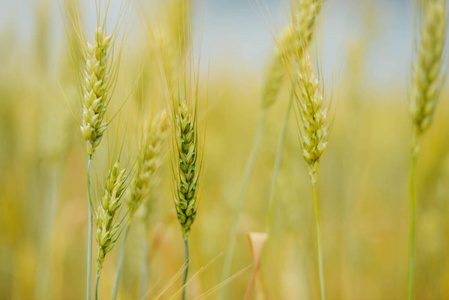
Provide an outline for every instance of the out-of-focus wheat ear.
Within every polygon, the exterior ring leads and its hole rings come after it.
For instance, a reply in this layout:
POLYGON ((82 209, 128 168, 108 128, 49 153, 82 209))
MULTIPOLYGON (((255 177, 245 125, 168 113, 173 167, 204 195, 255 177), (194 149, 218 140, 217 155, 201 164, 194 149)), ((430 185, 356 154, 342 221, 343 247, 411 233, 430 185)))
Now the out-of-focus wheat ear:
POLYGON ((266 108, 270 107, 274 104, 276 100, 284 78, 286 73, 284 63, 284 54, 282 49, 289 49, 293 44, 294 37, 293 30, 288 26, 282 33, 279 40, 280 47, 275 47, 265 77, 261 104, 262 108, 266 108))
POLYGON ((134 178, 130 187, 130 194, 126 202, 130 212, 130 220, 131 220, 136 211, 140 206, 146 197, 151 187, 151 182, 162 162, 163 158, 166 132, 169 124, 167 115, 165 110, 158 114, 155 118, 144 135, 137 163, 137 169, 134 178))
POLYGON ((440 94, 443 83, 447 73, 442 69, 443 61, 443 53, 445 46, 446 33, 447 29, 447 19, 446 4, 444 0, 429 0, 421 3, 422 10, 420 16, 418 27, 419 27, 419 39, 416 44, 416 56, 413 62, 412 73, 412 86, 409 106, 413 124, 414 132, 414 137, 416 141, 416 151, 418 151, 419 143, 418 141, 431 125, 440 94))
POLYGON ((292 2, 291 7, 292 22, 282 32, 276 43, 268 68, 264 82, 263 87, 261 106, 263 108, 270 108, 275 102, 287 72, 285 63, 289 58, 302 55, 303 45, 307 45, 312 38, 317 17, 321 9, 323 0, 297 0, 292 2))
POLYGON ((422 139, 425 133, 432 123, 442 86, 446 76, 446 71, 442 68, 447 26, 446 0, 417 0, 417 15, 415 43, 415 57, 412 67, 412 83, 409 106, 412 121, 413 131, 411 155, 409 179, 410 197, 409 271, 408 286, 408 299, 414 299, 415 265, 415 247, 416 207, 415 182, 415 176, 417 161, 422 139))

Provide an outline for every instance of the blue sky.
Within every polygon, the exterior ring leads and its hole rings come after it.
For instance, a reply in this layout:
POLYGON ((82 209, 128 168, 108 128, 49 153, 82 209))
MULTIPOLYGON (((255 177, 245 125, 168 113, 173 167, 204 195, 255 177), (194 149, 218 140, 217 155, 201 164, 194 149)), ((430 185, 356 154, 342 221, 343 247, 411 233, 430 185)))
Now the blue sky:
MULTIPOLYGON (((323 29, 320 35, 322 48, 323 69, 325 74, 331 73, 335 63, 337 70, 344 70, 343 65, 348 55, 347 51, 348 44, 364 43, 369 34, 364 27, 364 19, 369 19, 378 29, 379 33, 371 37, 367 61, 370 80, 375 86, 381 86, 392 82, 405 84, 407 71, 411 50, 410 30, 412 11, 409 1, 373 0, 333 0, 327 2, 323 17, 323 29)), ((201 25, 203 54, 211 64, 211 68, 225 66, 229 68, 246 66, 248 71, 257 74, 262 71, 274 42, 266 25, 258 15, 258 11, 249 3, 256 4, 255 0, 196 0, 196 15, 201 25)), ((10 25, 17 25, 19 38, 25 43, 29 40, 33 32, 34 7, 40 0, 0 0, 0 31, 10 25)), ((280 28, 285 24, 286 15, 285 8, 287 1, 264 0, 274 19, 272 24, 280 28)), ((56 0, 49 0, 51 13, 51 23, 53 27, 53 41, 58 41, 63 34, 61 19, 56 0)), ((93 27, 94 21, 94 12, 86 10, 86 19, 93 27)), ((112 0, 112 13, 117 12, 121 1, 112 0)))

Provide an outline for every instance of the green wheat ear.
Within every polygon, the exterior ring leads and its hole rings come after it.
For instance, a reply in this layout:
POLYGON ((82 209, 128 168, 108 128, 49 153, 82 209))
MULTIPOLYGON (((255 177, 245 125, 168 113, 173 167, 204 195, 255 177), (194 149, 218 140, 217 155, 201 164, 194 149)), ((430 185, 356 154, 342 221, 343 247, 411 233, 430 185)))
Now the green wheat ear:
POLYGON ((175 179, 176 183, 175 206, 183 234, 188 235, 196 216, 198 200, 198 185, 200 174, 200 163, 198 159, 197 120, 195 113, 190 110, 185 99, 181 99, 175 111, 175 146, 177 158, 175 160, 175 179))

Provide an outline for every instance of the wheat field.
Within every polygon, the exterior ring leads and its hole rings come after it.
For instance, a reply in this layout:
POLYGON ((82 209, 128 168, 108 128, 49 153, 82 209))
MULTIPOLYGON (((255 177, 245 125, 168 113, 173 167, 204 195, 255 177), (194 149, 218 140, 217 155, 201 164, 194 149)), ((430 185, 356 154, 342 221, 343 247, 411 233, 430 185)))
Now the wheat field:
POLYGON ((445 80, 448 68, 447 31, 448 9, 446 0, 333 0, 2 0, 0 10, 0 299, 283 299, 449 299, 449 86, 445 80))

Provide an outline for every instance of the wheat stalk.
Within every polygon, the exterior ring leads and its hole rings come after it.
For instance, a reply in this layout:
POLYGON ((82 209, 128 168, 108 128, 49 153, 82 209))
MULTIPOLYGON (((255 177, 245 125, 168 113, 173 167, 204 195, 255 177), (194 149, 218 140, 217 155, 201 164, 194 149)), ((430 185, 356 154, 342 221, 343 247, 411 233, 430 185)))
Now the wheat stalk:
POLYGON ((308 51, 304 47, 302 57, 299 62, 299 68, 296 74, 295 79, 298 84, 298 88, 299 92, 296 96, 295 102, 297 125, 299 138, 302 149, 302 155, 308 167, 312 185, 315 214, 316 219, 317 249, 319 270, 321 299, 325 299, 324 275, 323 266, 320 221, 316 187, 317 173, 321 157, 326 147, 329 136, 329 125, 327 119, 327 113, 328 109, 323 104, 323 88, 319 79, 314 72, 312 60, 308 51))
MULTIPOLYGON (((97 24, 92 45, 86 41, 77 6, 76 1, 61 0, 65 10, 64 25, 71 50, 71 58, 82 100, 82 117, 80 128, 82 136, 86 143, 88 157, 87 170, 88 210, 88 232, 87 251, 86 300, 91 299, 91 277, 93 222, 93 207, 91 181, 91 176, 93 164, 93 157, 95 150, 99 146, 108 124, 105 118, 107 107, 110 101, 117 76, 120 53, 115 61, 111 52, 115 43, 118 27, 115 28, 112 35, 107 35, 105 27, 108 9, 105 9, 104 19, 100 20, 101 3, 95 1, 97 12, 97 24)), ((110 0, 106 0, 105 3, 108 8, 110 0)), ((60 6, 61 14, 64 14, 60 6)))
MULTIPOLYGON (((178 21, 184 24, 177 38, 181 49, 185 49, 185 56, 178 72, 174 71, 169 57, 166 52, 166 48, 161 45, 159 53, 161 71, 165 88, 166 100, 171 116, 171 132, 170 153, 173 183, 173 196, 175 209, 182 233, 185 251, 185 267, 182 292, 182 300, 186 297, 186 285, 189 268, 189 253, 188 240, 191 228, 195 220, 199 202, 199 189, 202 166, 202 148, 199 141, 198 118, 198 104, 199 82, 197 70, 195 65, 193 48, 183 48, 192 45, 192 37, 190 19, 185 15, 178 21)), ((190 11, 190 0, 179 4, 178 9, 186 12, 190 11)))
MULTIPOLYGON (((113 50, 120 24, 120 16, 112 35, 107 35, 106 24, 107 14, 110 0, 105 1, 106 7, 102 21, 100 18, 101 2, 95 1, 97 12, 97 23, 93 43, 88 43, 85 38, 76 2, 74 1, 60 0, 63 2, 66 14, 64 21, 64 25, 71 49, 72 64, 77 76, 77 82, 82 98, 82 117, 80 128, 82 136, 86 142, 86 146, 88 157, 87 177, 88 197, 88 212, 89 216, 88 231, 87 264, 86 287, 86 300, 91 299, 91 277, 93 222, 93 206, 91 184, 91 175, 93 164, 93 156, 97 147, 99 146, 108 124, 105 118, 107 109, 115 86, 121 53, 121 47, 118 55, 114 59, 113 50), (77 70, 80 66, 82 71, 77 70)), ((122 8, 126 10, 126 5, 122 8)))
MULTIPOLYGON (((183 96, 178 99, 172 99, 173 126, 172 135, 172 150, 171 152, 174 183, 174 203, 183 236, 185 248, 185 259, 186 267, 184 275, 184 285, 187 281, 188 269, 189 262, 188 239, 190 231, 195 219, 199 201, 198 196, 202 162, 202 156, 200 152, 198 137, 197 112, 197 99, 188 102, 183 96)), ((185 287, 182 298, 185 299, 185 287)))
POLYGON ((92 214, 93 207, 91 185, 91 174, 93 162, 93 155, 96 149, 100 144, 103 134, 107 128, 107 124, 103 122, 105 115, 108 102, 108 91, 111 87, 111 81, 113 77, 108 68, 108 63, 110 60, 108 50, 111 45, 112 36, 107 36, 105 30, 98 25, 95 32, 95 39, 93 44, 88 43, 83 53, 85 64, 85 69, 82 83, 83 99, 83 111, 82 115, 83 119, 80 128, 83 137, 86 141, 88 157, 88 172, 87 176, 88 184, 89 218, 88 250, 87 269, 87 299, 90 300, 91 279, 90 272, 91 268, 93 215, 92 214))
POLYGON ((423 136, 430 126, 432 122, 442 86, 446 75, 442 68, 443 63, 442 58, 445 45, 445 41, 447 26, 446 4, 445 0, 430 0, 418 2, 420 17, 418 21, 419 35, 416 42, 416 57, 413 63, 412 83, 412 87, 409 105, 413 128, 409 184, 410 182, 410 197, 411 213, 410 222, 409 275, 408 298, 413 300, 414 296, 415 260, 415 229, 416 219, 415 178, 415 171, 421 143, 423 136))
MULTIPOLYGON (((294 54, 294 61, 298 62, 297 67, 293 72, 292 80, 294 84, 297 84, 297 92, 295 91, 295 113, 299 139, 302 150, 302 155, 308 167, 312 186, 313 197, 316 225, 317 253, 321 300, 325 298, 325 292, 323 260, 321 237, 321 228, 316 185, 317 177, 317 173, 321 157, 327 145, 331 123, 326 117, 330 107, 323 102, 324 94, 324 90, 320 75, 315 73, 308 43, 307 31, 303 31, 304 38, 296 45, 297 49, 294 54)), ((293 84, 292 90, 296 87, 293 84)))

